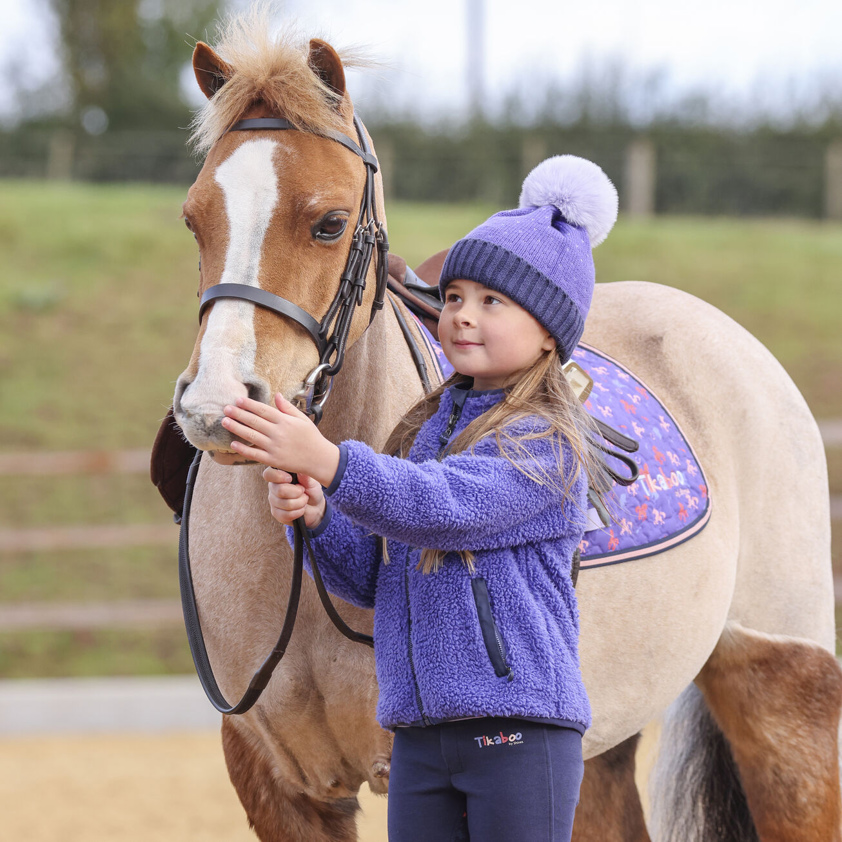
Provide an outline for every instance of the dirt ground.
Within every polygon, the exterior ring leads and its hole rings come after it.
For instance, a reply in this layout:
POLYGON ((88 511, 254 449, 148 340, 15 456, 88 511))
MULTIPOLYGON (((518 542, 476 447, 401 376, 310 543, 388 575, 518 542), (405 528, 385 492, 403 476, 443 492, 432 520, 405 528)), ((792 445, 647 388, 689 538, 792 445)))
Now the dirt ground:
MULTIPOLYGON (((76 736, 0 739, 0 837, 11 842, 186 842, 253 842, 256 838, 248 828, 245 814, 227 777, 218 732, 180 735, 76 736)), ((361 842, 386 842, 386 800, 364 789, 360 799, 364 809, 359 825, 361 842)))
MULTIPOLYGON (((98 735, 0 738, 0 839, 15 842, 168 842, 253 842, 257 839, 248 828, 244 812, 227 777, 218 731, 169 735, 98 735)), ((386 799, 372 795, 365 786, 359 797, 364 810, 358 822, 360 842, 386 842, 386 799)), ((638 782, 643 793, 656 739, 655 728, 646 729, 638 754, 638 782)))

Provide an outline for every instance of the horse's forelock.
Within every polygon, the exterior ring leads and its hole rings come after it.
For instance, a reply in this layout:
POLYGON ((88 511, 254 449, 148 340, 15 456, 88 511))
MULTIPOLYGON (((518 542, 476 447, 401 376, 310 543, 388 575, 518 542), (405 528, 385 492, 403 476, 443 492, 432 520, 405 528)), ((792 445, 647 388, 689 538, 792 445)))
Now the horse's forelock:
MULTIPOLYGON (((206 154, 216 141, 255 104, 262 103, 300 129, 319 134, 346 129, 346 118, 339 107, 341 99, 309 66, 309 40, 292 30, 280 33, 273 32, 267 5, 259 5, 249 13, 230 18, 223 29, 218 43, 214 48, 230 67, 232 73, 215 95, 204 104, 193 120, 190 142, 198 154, 206 154)), ((355 58, 351 63, 360 64, 355 58)))

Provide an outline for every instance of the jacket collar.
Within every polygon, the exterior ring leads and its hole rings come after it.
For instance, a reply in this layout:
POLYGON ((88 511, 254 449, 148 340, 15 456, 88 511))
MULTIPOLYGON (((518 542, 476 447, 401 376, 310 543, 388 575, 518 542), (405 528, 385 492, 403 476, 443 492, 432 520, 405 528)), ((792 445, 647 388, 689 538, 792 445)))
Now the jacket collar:
POLYGON ((469 384, 459 383, 449 387, 448 392, 454 405, 459 406, 462 410, 468 402, 472 408, 480 408, 480 414, 500 401, 505 393, 503 388, 488 390, 475 390, 469 387, 469 384))

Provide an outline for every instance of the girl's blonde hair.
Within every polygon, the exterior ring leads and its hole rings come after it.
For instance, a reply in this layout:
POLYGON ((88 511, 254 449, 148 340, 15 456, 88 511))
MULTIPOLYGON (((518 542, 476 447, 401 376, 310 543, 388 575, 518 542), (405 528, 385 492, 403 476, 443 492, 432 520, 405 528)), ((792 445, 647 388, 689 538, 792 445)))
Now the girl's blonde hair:
MULTIPOLYGON (((448 453, 472 451, 476 443, 494 434, 500 452, 522 473, 541 485, 558 487, 563 501, 572 500, 571 489, 583 471, 590 485, 600 495, 608 489, 609 483, 601 467, 601 461, 590 442, 596 431, 595 424, 581 405, 565 376, 557 348, 543 355, 510 386, 506 388, 503 399, 470 423, 447 448, 448 453), (536 466, 524 442, 546 437, 553 442, 557 463, 551 471, 536 466), (511 431, 517 423, 530 418, 542 421, 532 431, 518 434, 511 431), (563 442, 569 444, 573 457, 573 465, 564 465, 563 442)), ((455 372, 450 378, 412 407, 396 426, 387 440, 384 452, 406 458, 422 425, 437 412, 442 394, 452 385, 473 382, 467 377, 455 372)), ((425 574, 438 570, 447 552, 439 549, 424 548, 418 566, 425 574)), ((473 553, 464 549, 459 553, 466 565, 473 571, 473 553)), ((383 540, 384 559, 388 564, 388 548, 383 540)))

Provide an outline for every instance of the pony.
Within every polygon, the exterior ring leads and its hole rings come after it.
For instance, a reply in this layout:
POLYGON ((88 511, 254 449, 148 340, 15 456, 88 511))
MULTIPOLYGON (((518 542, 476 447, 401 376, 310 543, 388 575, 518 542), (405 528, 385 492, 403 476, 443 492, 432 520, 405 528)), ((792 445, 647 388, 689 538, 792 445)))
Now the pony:
MULTIPOLYGON (((738 324, 701 300, 666 286, 630 281, 597 285, 583 341, 623 363, 662 398, 690 440, 707 475, 712 512, 707 527, 691 540, 638 562, 582 571, 577 585, 581 619, 581 663, 595 718, 583 744, 588 764, 575 838, 643 842, 649 838, 633 781, 635 737, 648 722, 661 720, 660 752, 652 777, 650 829, 659 842, 842 840, 838 752, 842 675, 836 659, 827 472, 822 440, 804 399, 774 357, 738 324)), ((182 208, 200 252, 200 293, 221 282, 256 286, 285 298, 320 320, 336 294, 366 178, 365 164, 331 135, 357 136, 341 56, 325 41, 275 38, 260 17, 234 18, 217 49, 199 42, 192 57, 196 77, 207 101, 195 124, 196 143, 206 160, 182 208), (237 121, 281 117, 293 130, 228 131, 237 121)), ((226 697, 238 697, 275 640, 289 583, 291 553, 282 528, 270 518, 260 466, 240 464, 221 422, 224 406, 244 394, 268 401, 276 391, 292 398, 321 359, 305 328, 248 300, 217 298, 204 308, 193 354, 176 384, 173 414, 186 440, 206 453, 197 476, 190 527, 194 585, 211 664, 226 697)), ((305 580, 296 633, 261 698, 247 714, 222 718, 222 743, 229 774, 252 826, 263 842, 354 840, 358 787, 387 791, 391 737, 374 722, 376 683, 371 652, 342 638, 321 612, 311 581, 305 580)), ((379 448, 397 419, 423 392, 399 322, 400 303, 371 318, 376 283, 373 264, 348 332, 345 365, 335 379, 321 428, 333 441, 355 437, 379 448)), ((340 603, 341 613, 352 627, 371 632, 371 613, 340 603)), ((377 172, 374 200, 383 209, 382 180, 377 172)))

